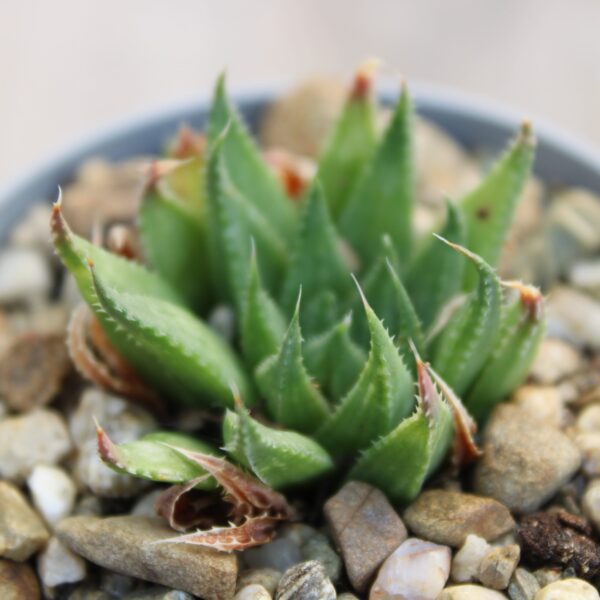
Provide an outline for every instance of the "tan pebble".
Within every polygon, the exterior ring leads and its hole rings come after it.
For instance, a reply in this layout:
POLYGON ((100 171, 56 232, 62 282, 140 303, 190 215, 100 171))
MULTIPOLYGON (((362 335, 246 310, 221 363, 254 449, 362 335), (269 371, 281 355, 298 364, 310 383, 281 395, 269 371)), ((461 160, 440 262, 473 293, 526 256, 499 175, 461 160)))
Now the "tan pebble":
POLYGON ((29 564, 0 559, 0 597, 4 600, 37 600, 41 597, 39 584, 35 573, 29 564))
POLYGON ((564 402, 559 391, 556 387, 550 386, 526 385, 518 389, 513 396, 512 401, 521 408, 529 413, 531 420, 544 422, 558 428, 562 428, 568 424, 570 416, 569 412, 565 409, 564 402))
POLYGON ((553 384, 578 371, 583 365, 583 360, 581 355, 577 349, 569 343, 557 338, 548 337, 541 344, 530 372, 531 377, 536 381, 542 384, 553 384))
POLYGON ((237 589, 239 590, 248 585, 257 584, 263 586, 272 596, 275 592, 278 584, 283 573, 275 569, 267 568, 262 569, 249 569, 241 572, 238 578, 237 589))
POLYGON ((272 598, 271 594, 262 586, 257 584, 251 584, 239 590, 235 595, 234 600, 271 600, 272 598))
POLYGON ((576 429, 582 432, 600 432, 600 404, 595 403, 583 408, 577 417, 575 425, 576 429))
POLYGON ((520 547, 515 544, 492 549, 483 559, 480 565, 478 577, 482 584, 489 588, 498 590, 502 590, 507 588, 513 573, 518 563, 520 556, 520 547))
POLYGON ((467 584, 465 585, 452 586, 443 590, 436 600, 506 600, 507 596, 500 592, 482 587, 478 585, 467 584))
POLYGON ((474 534, 469 534, 463 545, 457 552, 453 558, 451 570, 451 576, 452 580, 458 583, 466 583, 475 579, 479 571, 480 564, 484 557, 489 551, 491 547, 486 540, 474 534))
POLYGON ((600 597, 597 590, 590 584, 580 579, 566 579, 549 584, 536 593, 534 600, 598 600, 600 597))

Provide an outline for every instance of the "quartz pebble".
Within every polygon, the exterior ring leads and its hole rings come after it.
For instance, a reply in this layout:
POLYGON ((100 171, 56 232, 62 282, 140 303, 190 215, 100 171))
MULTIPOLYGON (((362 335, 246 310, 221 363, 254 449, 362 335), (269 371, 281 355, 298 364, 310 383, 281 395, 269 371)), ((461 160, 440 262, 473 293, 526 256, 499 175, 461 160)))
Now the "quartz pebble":
POLYGON ((52 526, 72 512, 77 492, 75 484, 63 469, 54 466, 42 465, 37 465, 29 476, 27 482, 34 505, 44 518, 48 524, 52 526))
POLYGON ((384 562, 379 571, 370 592, 369 600, 395 600, 404 599, 435 600, 443 589, 450 573, 451 551, 447 546, 443 546, 416 538, 409 538, 398 547, 384 562))
POLYGON ((582 455, 582 469, 585 474, 590 477, 595 477, 600 476, 600 431, 586 431, 577 433, 573 438, 582 455))
POLYGON ((508 587, 508 594, 511 600, 533 600, 536 593, 540 590, 540 586, 535 576, 524 568, 519 567, 515 570, 508 587))
POLYGON ((322 565, 316 561, 307 561, 294 566, 287 570, 283 575, 278 585, 275 597, 275 600, 336 600, 336 592, 334 586, 328 578, 322 565))
POLYGON ((349 482, 334 496, 327 500, 324 507, 324 512, 333 538, 337 548, 341 551, 347 573, 353 588, 360 592, 365 591, 372 579, 376 571, 387 557, 407 538, 407 531, 402 521, 383 493, 370 485, 359 482, 349 482))
POLYGON ((597 590, 590 584, 580 579, 566 579, 549 584, 536 593, 534 600, 599 600, 600 596, 597 590))
POLYGON ((142 579, 191 593, 210 600, 234 597, 237 573, 237 559, 233 554, 221 553, 204 547, 191 547, 185 544, 155 543, 173 537, 173 532, 159 519, 128 516, 102 518, 78 516, 65 519, 57 526, 56 533, 60 540, 78 554, 94 563, 127 576, 142 579))
POLYGON ((271 600, 272 598, 271 594, 262 586, 258 584, 251 584, 239 590, 235 595, 234 600, 271 600))
POLYGON ((20 484, 31 472, 37 464, 57 464, 70 452, 72 446, 68 431, 62 418, 56 411, 45 409, 39 409, 23 415, 6 418, 0 422, 0 476, 20 484))
POLYGON ((45 548, 38 557, 37 567, 40 578, 43 584, 49 588, 53 588, 60 585, 68 583, 74 583, 85 579, 87 570, 85 561, 79 556, 75 554, 61 542, 56 537, 52 537, 45 548))
POLYGON ((516 544, 509 545, 491 549, 483 559, 480 565, 478 577, 482 584, 489 588, 500 590, 506 589, 520 558, 520 547, 516 544))
POLYGON ((265 568, 263 569, 249 569, 241 572, 238 577, 238 583, 237 581, 238 590, 244 587, 255 584, 264 587, 272 596, 275 592, 278 584, 282 576, 281 572, 274 569, 265 568))
POLYGON ((474 534, 469 534, 463 545, 454 556, 451 569, 451 576, 452 580, 458 583, 464 583, 475 580, 479 572, 480 563, 489 551, 491 547, 486 540, 474 534))
POLYGON ((483 455, 475 468, 474 481, 474 489, 479 494, 494 498, 513 510, 519 512, 526 512, 534 510, 551 497, 569 480, 578 469, 581 463, 581 455, 579 449, 566 435, 556 428, 541 422, 532 427, 527 412, 513 404, 505 404, 497 407, 491 416, 484 434, 483 455))
POLYGON ((583 363, 582 358, 578 350, 569 343, 557 338, 547 337, 541 344, 531 369, 530 376, 536 381, 545 385, 551 385, 576 372, 583 367, 583 363))
POLYGON ((0 481, 0 557, 8 558, 17 561, 24 561, 41 548, 49 538, 49 534, 44 524, 35 511, 31 508, 22 494, 16 487, 5 481, 0 481))
POLYGON ((597 531, 600 531, 600 478, 589 482, 582 496, 581 505, 584 513, 592 522, 595 526, 597 531))
POLYGON ((0 559, 0 597, 4 600, 38 600, 41 596, 39 584, 36 576, 33 570, 29 564, 0 559))
POLYGON ((477 585, 468 584, 464 585, 452 586, 443 590, 436 600, 506 600, 507 597, 502 593, 494 590, 488 589, 477 585))
POLYGON ((423 492, 404 512, 404 520, 411 531, 423 538, 438 543, 458 547, 462 545, 469 534, 475 534, 491 542, 515 527, 515 523, 506 507, 496 500, 465 493, 437 489, 423 492))
POLYGON ((39 302, 49 294, 52 283, 52 276, 47 259, 42 253, 35 249, 22 247, 8 247, 0 252, 0 303, 28 302, 26 303, 39 302))

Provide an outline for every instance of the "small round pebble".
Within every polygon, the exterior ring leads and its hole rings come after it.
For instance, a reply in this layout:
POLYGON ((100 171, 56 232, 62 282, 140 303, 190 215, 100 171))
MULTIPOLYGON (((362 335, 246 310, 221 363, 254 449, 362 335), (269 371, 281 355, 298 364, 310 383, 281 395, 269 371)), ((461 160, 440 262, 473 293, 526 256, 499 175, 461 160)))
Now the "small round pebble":
POLYGON ((308 561, 299 564, 287 570, 282 577, 279 583, 274 600, 336 600, 336 592, 333 585, 327 576, 324 569, 320 563, 316 561, 308 561))
POLYGON ((320 534, 316 534, 305 542, 301 549, 304 560, 317 560, 322 564, 329 578, 335 583, 339 580, 342 568, 342 562, 339 556, 334 550, 325 535, 320 534))
POLYGON ((36 465, 27 479, 27 483, 35 506, 49 525, 53 526, 72 512, 77 494, 77 490, 74 482, 64 470, 56 466, 42 465, 36 465))
POLYGON ((502 593, 498 591, 489 589, 478 585, 467 584, 465 585, 461 585, 449 587, 443 590, 436 600, 506 600, 507 597, 502 593))
POLYGON ((581 503, 584 514, 592 521, 596 528, 596 529, 600 531, 600 479, 596 479, 589 482, 583 494, 581 503))
POLYGON ((272 600, 272 596, 263 586, 256 584, 251 584, 239 590, 235 595, 234 600, 272 600))
POLYGON ((559 581, 549 584, 536 593, 534 600, 599 600, 600 596, 597 590, 590 584, 580 579, 573 578, 559 581))
POLYGON ((249 569, 241 572, 238 576, 237 589, 239 590, 244 587, 255 584, 257 584, 265 588, 271 595, 275 594, 278 584, 282 576, 281 572, 275 569, 263 568, 265 569, 249 569))

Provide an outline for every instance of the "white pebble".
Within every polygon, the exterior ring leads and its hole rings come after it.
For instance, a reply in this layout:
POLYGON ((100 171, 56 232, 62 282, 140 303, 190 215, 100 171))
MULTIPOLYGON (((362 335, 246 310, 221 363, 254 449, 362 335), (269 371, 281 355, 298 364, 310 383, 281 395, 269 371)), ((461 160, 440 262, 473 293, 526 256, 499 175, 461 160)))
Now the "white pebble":
POLYGON ((416 538, 409 538, 398 547, 384 562, 370 591, 369 600, 435 600, 442 590, 448 578, 450 570, 451 553, 450 548, 416 538))
POLYGON ((22 301, 28 301, 46 296, 49 292, 52 284, 52 278, 48 263, 43 255, 35 249, 13 247, 6 249, 0 253, 0 303, 6 303, 22 301))
POLYGON ((589 482, 582 496, 582 509, 585 514, 594 524, 597 530, 600 530, 600 479, 596 479, 589 482))
POLYGON ((76 486, 70 477, 59 467, 44 465, 37 465, 29 476, 27 482, 34 504, 49 525, 54 525, 67 516, 71 514, 77 493, 76 486))
POLYGON ((443 591, 436 600, 506 600, 507 597, 502 593, 494 590, 488 589, 478 585, 466 584, 468 585, 462 585, 454 586, 444 589, 443 591))
POLYGON ((57 538, 53 537, 38 558, 38 573, 44 585, 51 588, 64 584, 77 582, 83 580, 86 576, 86 562, 61 543, 57 538))
POLYGON ((251 584, 243 588, 235 594, 234 600, 271 600, 272 596, 262 585, 255 584, 251 584))
POLYGON ((534 600, 599 600, 600 596, 595 588, 590 584, 582 580, 573 578, 559 581, 549 584, 536 593, 534 600))
POLYGON ((452 564, 451 575, 453 580, 459 583, 473 581, 478 573, 480 564, 484 557, 489 551, 491 547, 486 540, 474 534, 469 534, 463 545, 455 555, 452 564))

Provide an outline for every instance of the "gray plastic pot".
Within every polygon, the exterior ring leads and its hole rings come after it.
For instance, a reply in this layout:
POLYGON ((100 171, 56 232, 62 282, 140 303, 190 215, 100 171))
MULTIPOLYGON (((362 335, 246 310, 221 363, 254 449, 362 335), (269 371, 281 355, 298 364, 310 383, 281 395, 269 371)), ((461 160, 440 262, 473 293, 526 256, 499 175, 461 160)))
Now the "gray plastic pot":
MULTIPOLYGON (((71 146, 40 165, 33 167, 22 177, 0 191, 0 240, 4 238, 31 204, 56 198, 58 185, 67 182, 81 163, 91 156, 101 156, 114 160, 141 155, 158 154, 167 139, 173 135, 182 122, 201 128, 207 116, 209 100, 205 98, 137 116, 104 129, 71 146)), ((466 147, 498 150, 513 135, 523 116, 489 102, 441 88, 415 84, 412 88, 418 112, 441 126, 466 147)), ((534 125, 539 143, 535 170, 547 183, 584 186, 600 194, 600 152, 578 139, 549 125, 535 121, 534 125)), ((272 89, 235 94, 234 101, 251 125, 255 125, 267 103, 279 95, 272 89)), ((381 94, 383 101, 388 103, 396 94, 387 91, 381 94)))

